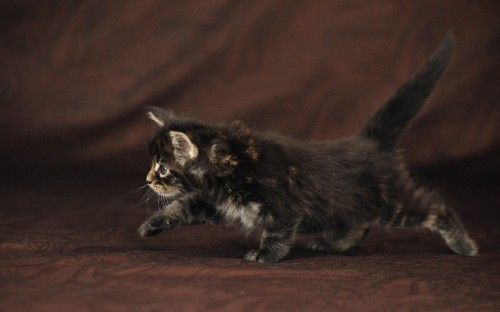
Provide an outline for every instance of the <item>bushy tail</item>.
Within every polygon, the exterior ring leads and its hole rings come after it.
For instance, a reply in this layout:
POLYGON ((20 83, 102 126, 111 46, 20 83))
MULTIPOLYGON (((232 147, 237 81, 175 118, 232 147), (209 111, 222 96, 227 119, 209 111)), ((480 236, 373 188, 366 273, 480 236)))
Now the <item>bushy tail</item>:
POLYGON ((380 149, 387 150, 393 150, 398 141, 400 136, 408 126, 410 122, 419 111, 427 99, 446 68, 450 60, 454 44, 453 36, 450 31, 446 36, 438 49, 429 60, 423 69, 422 69, 411 79, 404 84, 368 121, 362 131, 361 135, 379 143, 380 149))

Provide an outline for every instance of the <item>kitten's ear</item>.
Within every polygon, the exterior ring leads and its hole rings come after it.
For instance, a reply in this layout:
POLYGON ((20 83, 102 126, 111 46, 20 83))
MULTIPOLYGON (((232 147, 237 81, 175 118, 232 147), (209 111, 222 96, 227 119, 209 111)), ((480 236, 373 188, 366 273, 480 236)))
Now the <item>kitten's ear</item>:
POLYGON ((167 125, 172 119, 176 118, 176 116, 172 112, 158 107, 152 106, 147 106, 146 109, 146 116, 150 119, 154 121, 159 127, 163 127, 167 125))
POLYGON ((210 152, 210 160, 213 162, 217 161, 217 159, 223 157, 228 154, 230 153, 229 147, 226 143, 220 142, 215 142, 211 145, 210 152))
POLYGON ((210 149, 210 165, 212 169, 214 175, 221 177, 229 175, 235 170, 236 166, 238 166, 238 162, 235 156, 231 154, 230 148, 228 144, 223 142, 214 142, 210 149))
POLYGON ((181 132, 174 131, 170 131, 169 135, 170 135, 172 143, 174 147, 174 155, 176 159, 181 165, 185 165, 188 161, 193 159, 198 156, 198 149, 196 145, 192 143, 189 137, 185 134, 181 132))

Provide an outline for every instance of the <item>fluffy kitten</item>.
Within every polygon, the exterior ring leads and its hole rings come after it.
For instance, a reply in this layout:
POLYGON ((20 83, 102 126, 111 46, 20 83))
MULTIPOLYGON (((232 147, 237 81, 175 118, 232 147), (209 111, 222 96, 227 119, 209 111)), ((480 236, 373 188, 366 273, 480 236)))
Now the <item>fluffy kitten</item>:
POLYGON ((465 231, 455 212, 445 205, 437 193, 417 185, 412 181, 396 147, 399 137, 423 105, 448 64, 453 46, 453 37, 449 34, 424 68, 398 90, 370 119, 359 133, 350 138, 329 142, 303 142, 270 133, 251 131, 241 123, 209 125, 198 121, 175 117, 172 113, 156 107, 149 107, 148 116, 161 127, 149 146, 153 159, 146 181, 158 195, 167 199, 168 204, 142 224, 138 231, 144 238, 183 225, 208 222, 237 224, 249 231, 259 230, 260 235, 260 248, 247 253, 243 259, 268 264, 281 260, 289 253, 297 233, 324 231, 323 237, 309 242, 308 247, 314 250, 342 252, 355 246, 365 235, 371 226, 425 228, 439 233, 454 252, 463 255, 477 255, 478 251, 476 244, 465 231))

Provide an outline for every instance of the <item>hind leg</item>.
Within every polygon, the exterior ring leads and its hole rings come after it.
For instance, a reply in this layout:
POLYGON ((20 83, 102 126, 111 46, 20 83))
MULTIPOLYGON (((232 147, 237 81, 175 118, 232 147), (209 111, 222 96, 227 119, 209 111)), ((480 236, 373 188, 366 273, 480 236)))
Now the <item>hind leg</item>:
POLYGON ((357 226, 345 231, 341 234, 337 233, 333 235, 325 235, 324 237, 308 242, 307 248, 312 250, 329 252, 332 251, 339 252, 343 252, 348 250, 356 246, 366 235, 369 231, 370 228, 367 224, 362 226, 357 226))
POLYGON ((455 212, 445 205, 442 199, 436 192, 428 191, 422 188, 417 188, 410 193, 403 208, 396 213, 390 225, 398 227, 405 226, 405 227, 412 226, 428 229, 441 235, 451 250, 456 253, 462 255, 474 256, 478 254, 478 248, 476 243, 467 233, 455 212))
POLYGON ((429 214, 428 218, 422 223, 423 227, 435 232, 438 232, 443 238, 451 250, 457 254, 470 256, 474 256, 478 255, 478 247, 475 241, 468 235, 458 217, 454 211, 446 209, 444 211, 433 214, 429 214))

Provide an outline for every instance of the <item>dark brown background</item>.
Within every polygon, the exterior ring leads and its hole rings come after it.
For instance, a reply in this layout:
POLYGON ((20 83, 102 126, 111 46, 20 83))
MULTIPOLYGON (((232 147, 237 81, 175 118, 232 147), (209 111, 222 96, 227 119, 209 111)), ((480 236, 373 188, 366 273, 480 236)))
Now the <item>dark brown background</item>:
POLYGON ((347 310, 491 309, 500 308, 499 239, 500 122, 500 6, 497 1, 352 1, 214 1, 3 1, 0 5, 0 160, 1 166, 0 249, 0 308, 7 310, 57 310, 105 308, 109 310, 232 309, 256 308, 278 310, 341 308, 347 310), (456 37, 456 48, 451 64, 414 127, 407 133, 401 145, 417 178, 440 187, 462 216, 481 247, 482 257, 470 258, 451 255, 439 238, 423 233, 374 231, 361 246, 346 255, 320 255, 297 248, 289 258, 272 269, 239 263, 245 249, 256 242, 228 229, 199 227, 185 228, 148 241, 136 238, 135 228, 157 203, 139 204, 142 193, 127 193, 142 184, 149 162, 145 144, 155 127, 143 117, 143 106, 156 105, 209 121, 243 120, 253 128, 273 130, 304 139, 333 139, 352 134, 406 80, 422 66, 450 28, 456 37))

